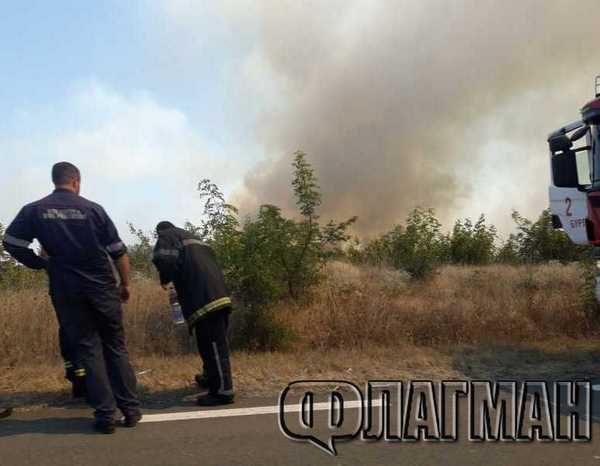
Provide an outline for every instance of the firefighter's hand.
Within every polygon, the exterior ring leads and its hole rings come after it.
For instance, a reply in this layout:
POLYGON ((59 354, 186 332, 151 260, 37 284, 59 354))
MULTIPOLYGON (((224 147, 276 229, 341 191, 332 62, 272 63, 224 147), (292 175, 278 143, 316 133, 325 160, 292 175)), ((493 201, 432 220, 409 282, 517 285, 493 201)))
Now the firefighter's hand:
POLYGON ((127 303, 130 297, 130 293, 129 288, 127 285, 121 285, 120 288, 120 296, 121 302, 126 303, 127 303))

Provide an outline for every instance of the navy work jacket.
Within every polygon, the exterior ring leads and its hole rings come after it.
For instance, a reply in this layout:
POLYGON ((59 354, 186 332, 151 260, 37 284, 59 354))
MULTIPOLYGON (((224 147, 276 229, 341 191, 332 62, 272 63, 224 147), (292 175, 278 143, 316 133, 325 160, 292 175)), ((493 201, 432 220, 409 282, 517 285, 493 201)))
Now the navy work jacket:
POLYGON ((116 279, 111 259, 117 259, 127 251, 112 221, 101 206, 65 189, 57 189, 47 197, 23 207, 6 231, 3 241, 4 248, 19 262, 32 269, 47 269, 49 276, 51 294, 79 294, 116 287, 116 279), (38 240, 49 256, 47 259, 39 256, 29 247, 34 239, 38 240))

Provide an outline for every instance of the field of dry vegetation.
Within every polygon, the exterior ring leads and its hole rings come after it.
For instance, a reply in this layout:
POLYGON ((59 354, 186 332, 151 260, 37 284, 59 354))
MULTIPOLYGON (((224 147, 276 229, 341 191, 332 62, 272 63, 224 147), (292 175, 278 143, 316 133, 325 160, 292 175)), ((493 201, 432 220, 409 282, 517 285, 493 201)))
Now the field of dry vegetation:
MULTIPOLYGON (((370 378, 518 376, 529 377, 589 376, 600 353, 599 326, 589 312, 584 275, 578 265, 493 266, 471 267, 447 266, 426 281, 411 281, 406 274, 389 269, 358 267, 339 262, 329 264, 325 272, 327 277, 310 298, 300 302, 282 302, 272 310, 272 317, 293 335, 283 351, 264 353, 233 352, 233 365, 238 391, 244 394, 274 394, 292 379, 334 377, 364 382, 370 378)), ((4 291, 0 297, 0 397, 26 403, 67 400, 58 352, 56 319, 45 290, 4 291)), ((153 282, 140 278, 135 284, 131 301, 125 308, 128 344, 136 370, 151 370, 140 377, 141 384, 160 399, 160 394, 185 394, 193 375, 199 368, 199 359, 184 327, 171 324, 165 292, 153 282)), ((238 332, 234 313, 231 332, 238 332)))
POLYGON ((280 311, 280 317, 300 336, 299 343, 318 349, 361 347, 372 345, 394 346, 398 344, 411 344, 417 346, 431 346, 481 343, 496 344, 515 344, 560 336, 581 337, 588 336, 593 330, 591 321, 587 318, 584 277, 578 265, 563 265, 513 266, 499 265, 476 267, 448 266, 440 269, 433 278, 422 282, 410 282, 408 276, 398 271, 370 268, 358 268, 344 263, 332 263, 329 268, 327 281, 317 292, 312 304, 291 307, 280 311))

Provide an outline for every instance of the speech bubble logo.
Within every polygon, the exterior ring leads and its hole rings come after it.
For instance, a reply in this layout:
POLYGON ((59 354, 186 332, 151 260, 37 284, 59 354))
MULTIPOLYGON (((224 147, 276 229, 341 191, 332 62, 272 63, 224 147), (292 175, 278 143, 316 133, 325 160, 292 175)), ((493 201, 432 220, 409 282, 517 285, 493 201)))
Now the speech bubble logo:
POLYGON ((336 441, 353 439, 361 432, 363 421, 363 396, 360 390, 356 385, 345 381, 323 380, 309 381, 304 380, 290 383, 280 394, 279 401, 279 426, 282 433, 290 439, 297 441, 306 441, 334 456, 338 455, 335 445, 336 441), (324 411, 327 416, 319 415, 319 411, 324 411))

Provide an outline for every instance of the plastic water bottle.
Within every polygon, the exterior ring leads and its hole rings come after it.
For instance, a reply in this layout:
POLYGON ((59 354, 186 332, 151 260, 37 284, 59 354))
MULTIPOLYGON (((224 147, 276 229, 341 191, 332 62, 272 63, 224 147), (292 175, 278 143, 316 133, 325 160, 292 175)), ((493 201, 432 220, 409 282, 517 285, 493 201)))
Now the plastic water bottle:
POLYGON ((174 288, 171 288, 169 292, 169 299, 171 307, 172 320, 175 325, 179 325, 184 323, 185 321, 176 291, 174 288))

